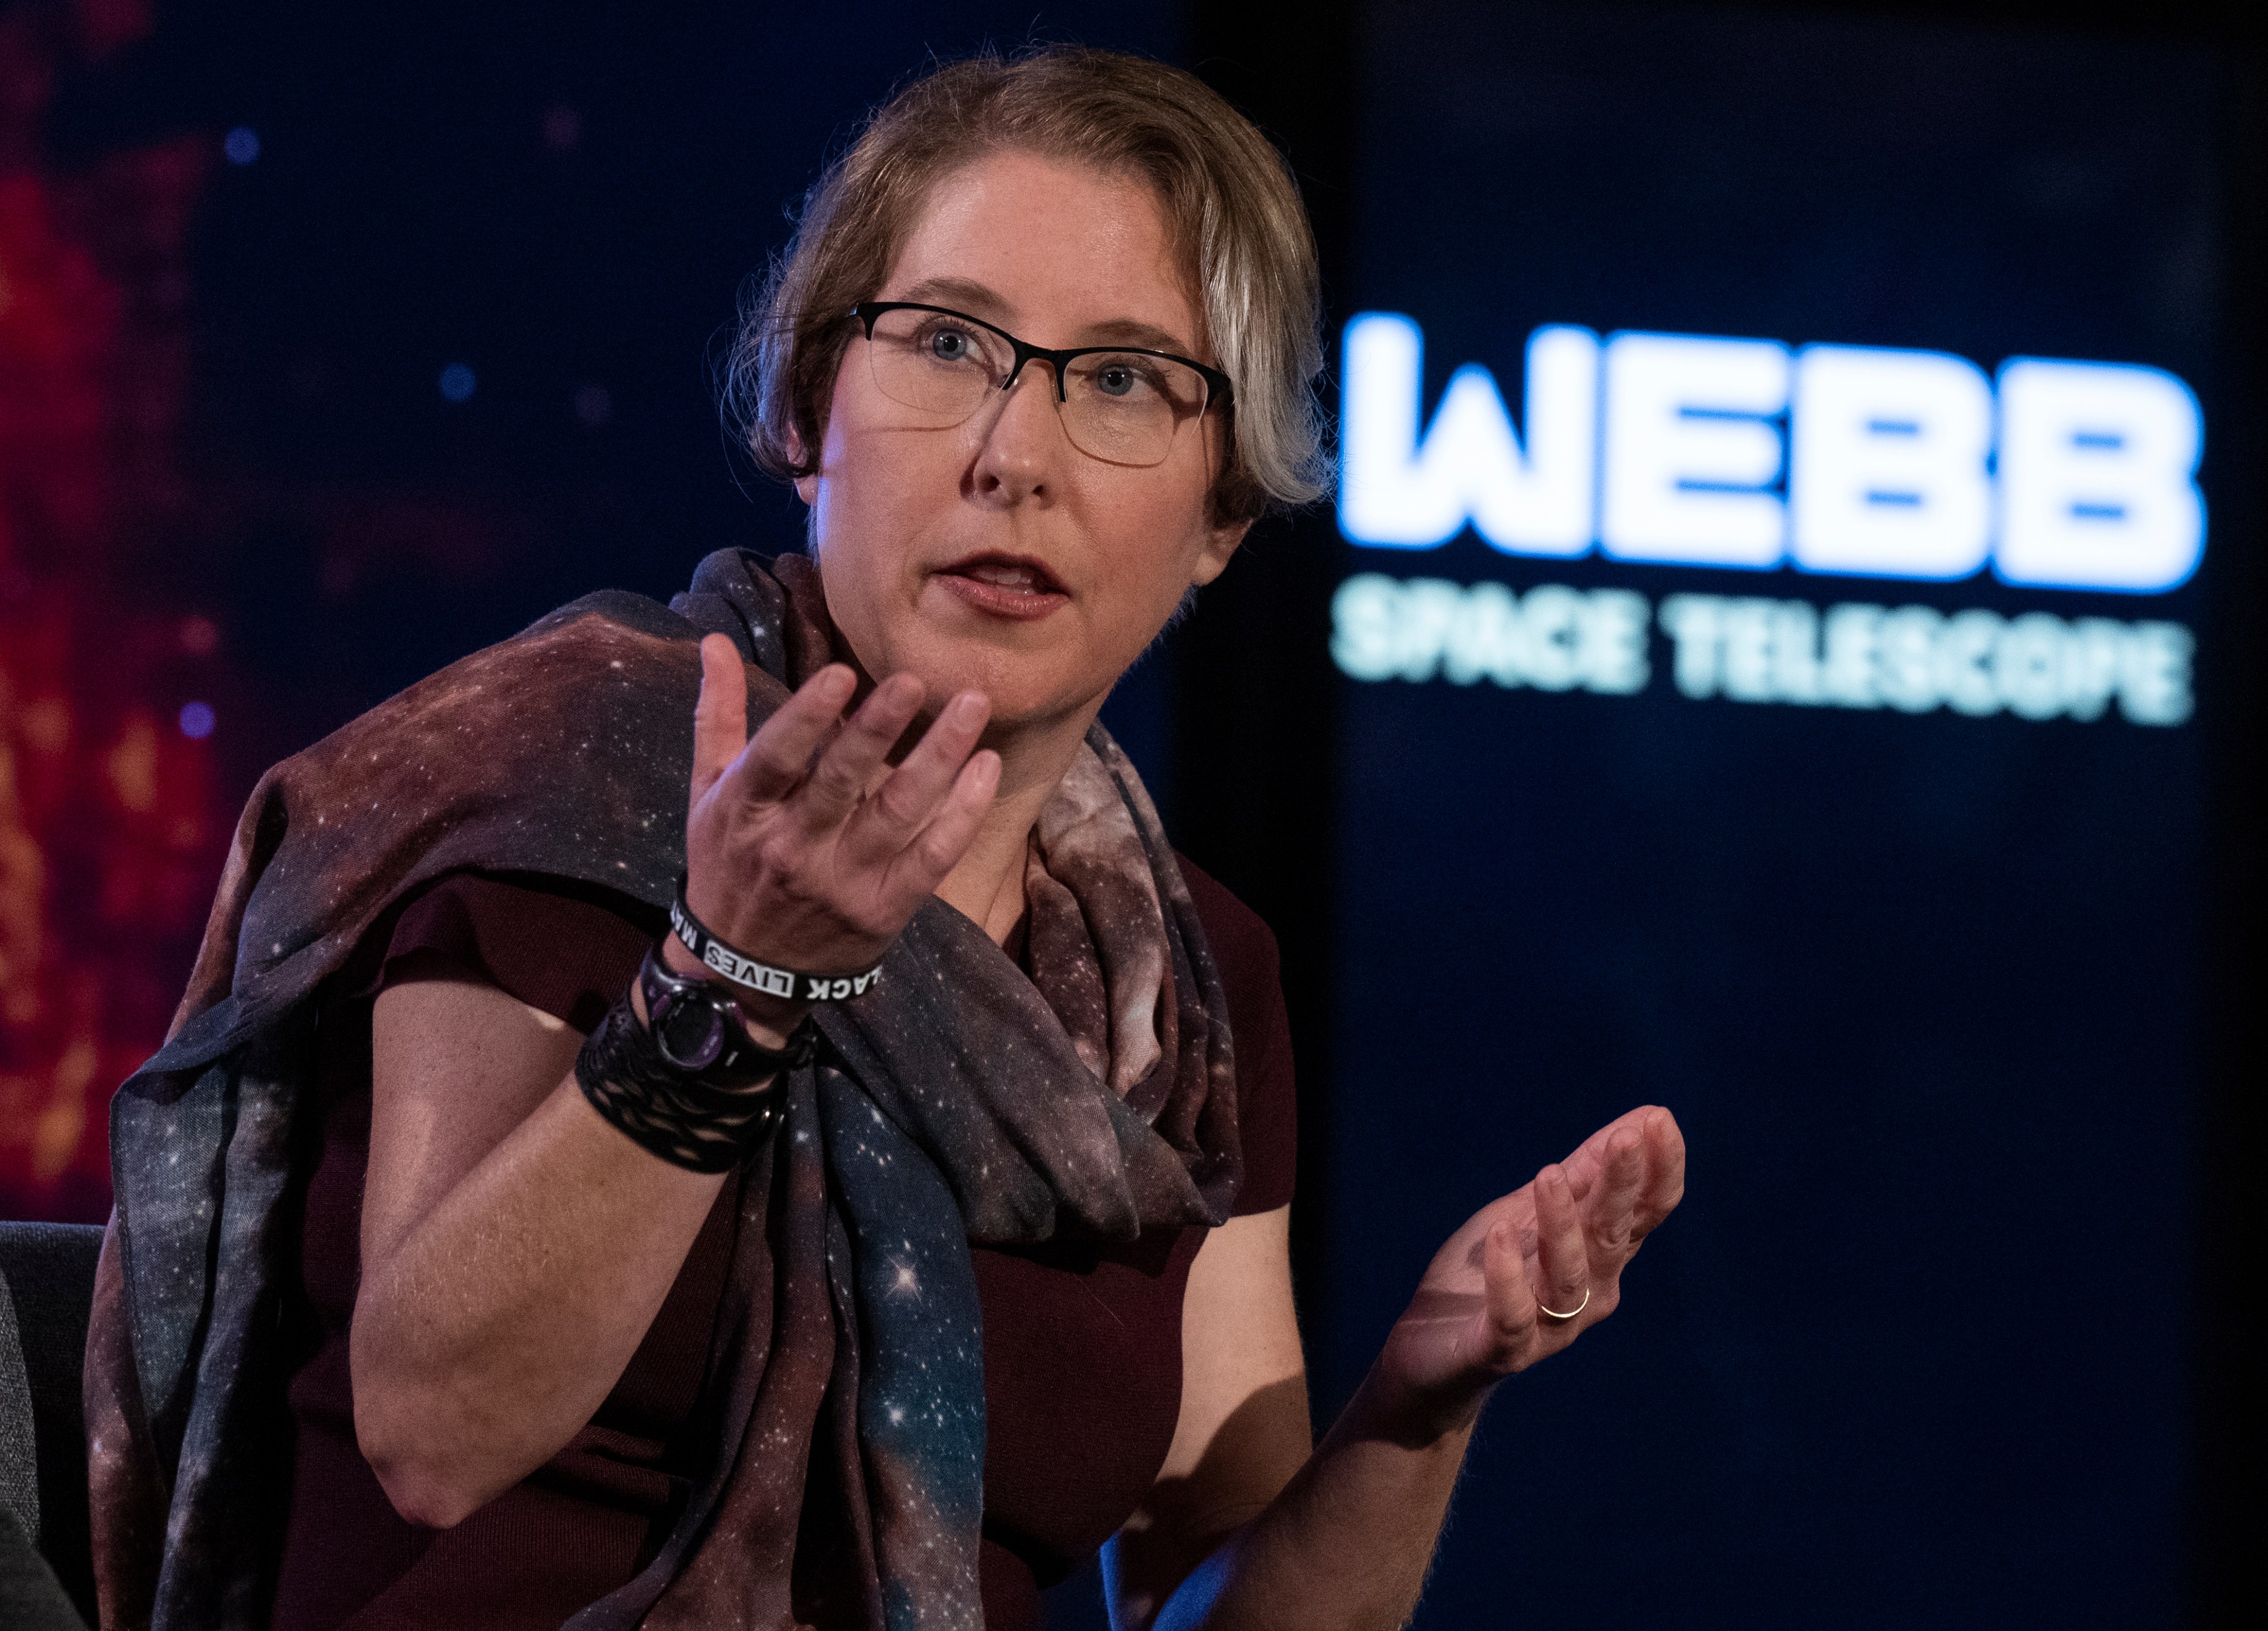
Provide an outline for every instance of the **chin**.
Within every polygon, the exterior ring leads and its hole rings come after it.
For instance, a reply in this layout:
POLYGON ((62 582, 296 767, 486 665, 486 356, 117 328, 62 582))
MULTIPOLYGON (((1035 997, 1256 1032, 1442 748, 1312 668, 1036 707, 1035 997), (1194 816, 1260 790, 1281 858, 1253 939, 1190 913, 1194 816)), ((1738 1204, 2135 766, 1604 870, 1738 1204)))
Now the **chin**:
POLYGON ((1111 681, 1103 681, 1098 690, 1093 674, 1070 672, 1038 653, 955 641, 925 651, 908 653, 905 666, 924 681, 934 705, 964 689, 983 692, 991 705, 991 731, 1013 730, 1064 718, 1107 693, 1111 681))

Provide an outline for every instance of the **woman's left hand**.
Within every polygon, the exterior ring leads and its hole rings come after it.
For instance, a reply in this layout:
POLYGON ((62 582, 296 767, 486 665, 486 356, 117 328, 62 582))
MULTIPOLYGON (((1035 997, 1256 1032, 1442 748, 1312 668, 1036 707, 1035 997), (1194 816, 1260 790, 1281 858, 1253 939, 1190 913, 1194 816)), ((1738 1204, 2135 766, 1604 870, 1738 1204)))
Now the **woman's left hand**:
POLYGON ((1470 1423, 1493 1383, 1569 1346, 1582 1331, 1609 1316, 1619 1303, 1619 1277, 1647 1234, 1660 1224, 1683 1197, 1685 1152, 1682 1134, 1668 1110, 1649 1105, 1632 1111, 1597 1132, 1563 1162, 1545 1167, 1530 1184, 1491 1203, 1473 1216, 1440 1250, 1388 1339, 1378 1365, 1389 1396, 1408 1405, 1418 1430, 1441 1431, 1470 1423))

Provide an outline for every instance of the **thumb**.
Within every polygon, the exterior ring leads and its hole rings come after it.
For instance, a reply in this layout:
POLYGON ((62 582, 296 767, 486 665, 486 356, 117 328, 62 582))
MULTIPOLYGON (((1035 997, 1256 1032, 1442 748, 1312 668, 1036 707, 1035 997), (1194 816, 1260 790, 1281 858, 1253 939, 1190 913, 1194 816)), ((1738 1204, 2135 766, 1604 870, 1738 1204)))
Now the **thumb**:
POLYGON ((691 801, 697 803, 738 757, 747 740, 746 680, 742 662, 730 638, 721 634, 709 634, 701 642, 702 680, 695 713, 691 801))

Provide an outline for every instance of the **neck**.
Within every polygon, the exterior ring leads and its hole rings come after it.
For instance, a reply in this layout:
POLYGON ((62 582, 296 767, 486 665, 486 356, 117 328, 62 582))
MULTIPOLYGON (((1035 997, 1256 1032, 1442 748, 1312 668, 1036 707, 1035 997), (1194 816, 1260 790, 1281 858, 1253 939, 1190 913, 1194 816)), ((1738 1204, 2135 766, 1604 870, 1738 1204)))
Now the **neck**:
POLYGON ((1024 876, 1030 837, 1041 812, 1067 771, 1101 705, 1099 701, 1070 716, 1040 725, 987 734, 984 744, 1000 754, 1001 777, 990 809, 960 861, 934 893, 980 926, 997 943, 1005 941, 1025 911, 1024 876))

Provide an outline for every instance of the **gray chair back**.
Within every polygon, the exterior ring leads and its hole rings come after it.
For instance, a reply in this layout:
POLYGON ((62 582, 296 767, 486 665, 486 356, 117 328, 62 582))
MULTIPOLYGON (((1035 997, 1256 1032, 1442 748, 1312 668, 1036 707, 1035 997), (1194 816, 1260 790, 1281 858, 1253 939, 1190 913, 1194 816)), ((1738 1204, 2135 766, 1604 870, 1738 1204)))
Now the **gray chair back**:
POLYGON ((83 1616, 94 1620, 87 1475, 81 1382, 85 1343, 102 1230, 93 1226, 0 1221, 0 1504, 37 1546, 83 1616))

